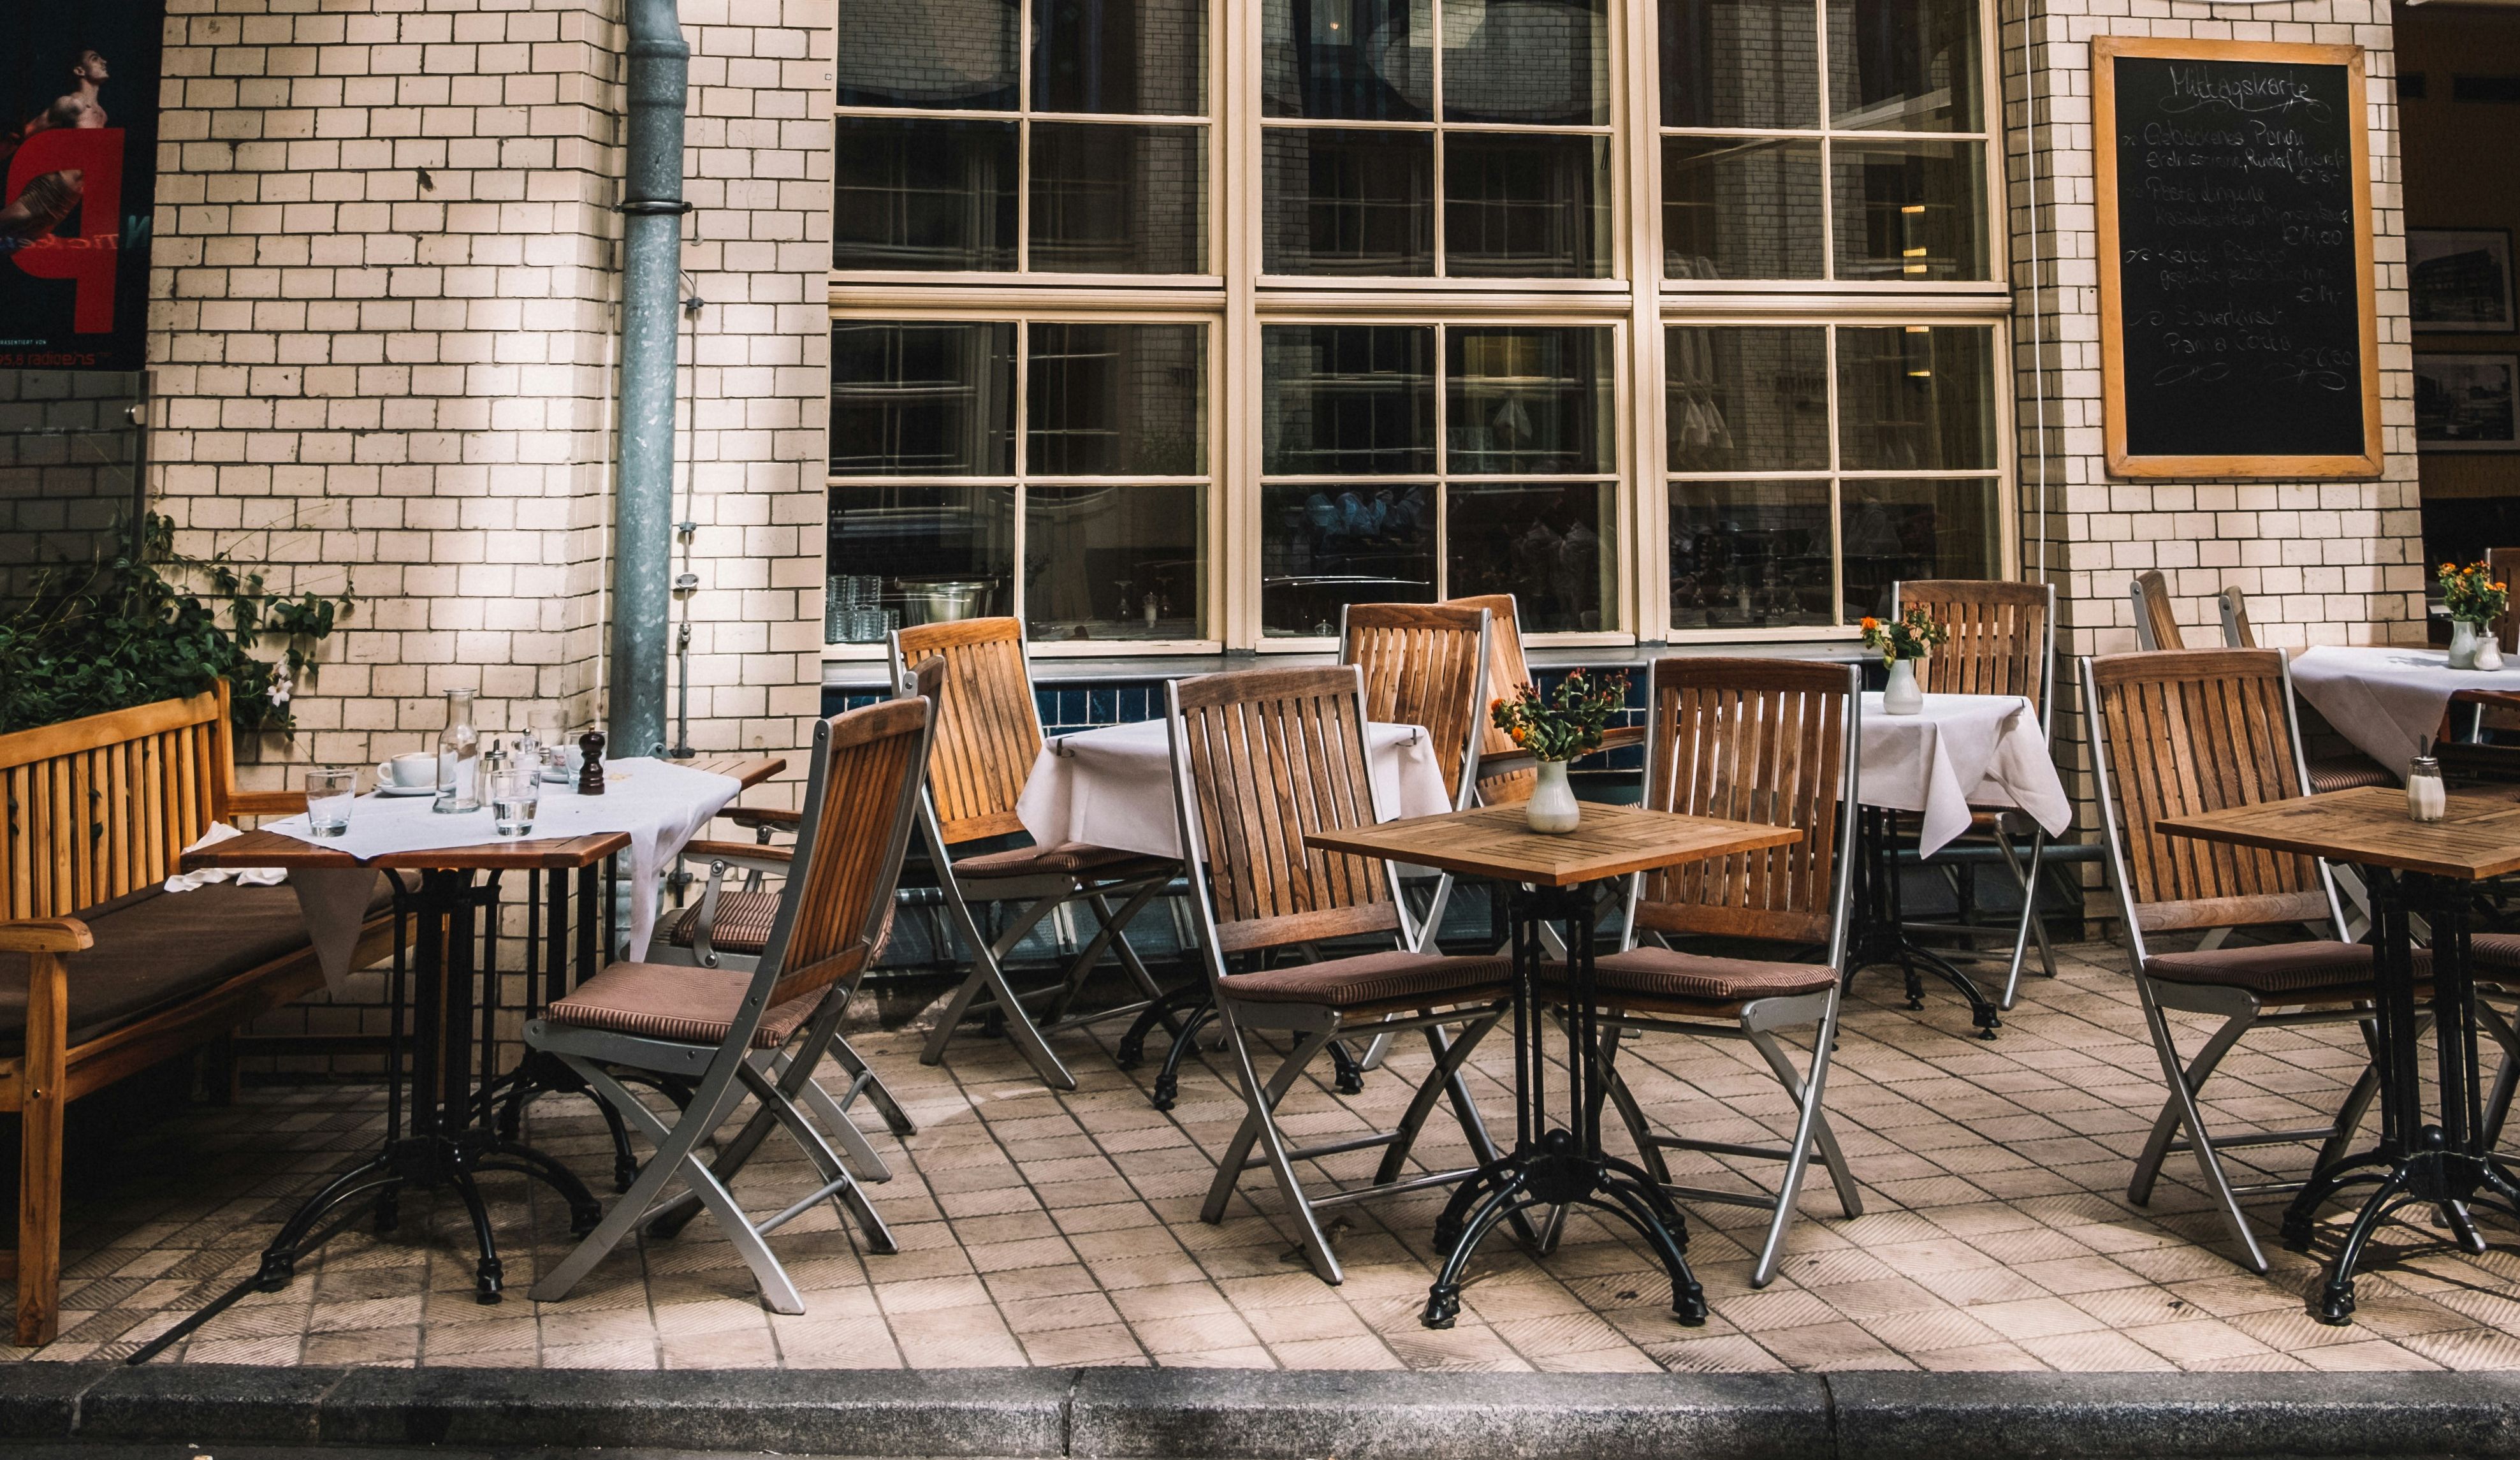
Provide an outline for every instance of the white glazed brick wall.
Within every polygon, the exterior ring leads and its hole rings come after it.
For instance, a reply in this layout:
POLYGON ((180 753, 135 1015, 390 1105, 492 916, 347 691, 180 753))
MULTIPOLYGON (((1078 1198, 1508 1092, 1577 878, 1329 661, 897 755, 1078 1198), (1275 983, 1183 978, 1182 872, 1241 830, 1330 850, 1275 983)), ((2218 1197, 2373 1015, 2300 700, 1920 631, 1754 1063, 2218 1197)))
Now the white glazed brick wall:
MULTIPOLYGON (((601 715, 618 313, 621 25, 609 0, 169 0, 152 337, 162 426, 153 438, 152 491, 189 548, 272 565, 275 589, 355 592, 359 606, 297 702, 298 737, 262 746, 248 784, 282 785, 292 762, 359 764, 434 743, 447 688, 475 688, 483 727, 516 727, 530 705, 560 702, 576 720, 601 715)), ((687 567, 696 573, 690 738, 701 753, 757 748, 795 754, 819 703, 830 106, 834 0, 683 0, 692 62, 685 268, 706 307, 685 333, 678 515, 698 523, 687 567)), ((265 1029, 381 1027, 379 1009, 316 1005, 285 1012, 265 1029)))
POLYGON ((2002 31, 2011 264, 2016 285, 2015 369, 2025 568, 2035 573, 2043 558, 2038 508, 2045 470, 2045 564, 2059 592, 2057 755, 2082 805, 2086 831, 2096 831, 2075 659, 2136 648, 2128 586, 2136 572, 2161 570, 2189 645, 2220 645, 2218 591, 2243 588, 2259 643, 2283 647, 2421 640, 2424 585, 2416 478, 2400 156, 2391 27, 2379 0, 2307 0, 2298 4, 2214 7, 2182 0, 2034 0, 2026 12, 2006 5, 2002 31), (2318 482, 2138 482, 2109 479, 2103 454, 2090 39, 2098 34, 2355 44, 2365 48, 2385 471, 2378 479, 2318 482), (2035 124, 2037 187, 2024 136, 2035 124), (2037 396, 2046 393, 2044 433, 2037 396))

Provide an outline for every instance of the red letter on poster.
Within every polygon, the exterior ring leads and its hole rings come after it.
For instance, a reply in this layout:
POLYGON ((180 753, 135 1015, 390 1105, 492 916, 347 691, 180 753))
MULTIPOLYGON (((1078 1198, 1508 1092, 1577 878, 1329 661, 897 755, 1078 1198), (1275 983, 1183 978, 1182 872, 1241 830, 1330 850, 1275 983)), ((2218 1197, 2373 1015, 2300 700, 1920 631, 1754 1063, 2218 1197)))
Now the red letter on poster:
POLYGON ((111 333, 113 327, 114 296, 120 225, 119 191, 124 132, 119 128, 56 128, 36 133, 16 151, 0 192, 0 208, 17 200, 30 181, 52 173, 74 170, 83 173, 80 191, 80 235, 74 242, 52 234, 30 242, 11 254, 22 272, 37 278, 75 280, 73 326, 75 333, 111 333))

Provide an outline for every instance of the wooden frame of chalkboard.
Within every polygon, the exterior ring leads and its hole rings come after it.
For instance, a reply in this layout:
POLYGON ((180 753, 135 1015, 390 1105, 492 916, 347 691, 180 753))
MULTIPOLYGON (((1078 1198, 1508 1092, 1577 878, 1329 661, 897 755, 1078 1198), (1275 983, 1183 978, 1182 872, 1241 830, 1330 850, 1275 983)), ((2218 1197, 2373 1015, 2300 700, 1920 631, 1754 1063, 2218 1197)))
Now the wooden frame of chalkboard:
POLYGON ((2092 39, 2106 465, 2111 475, 2137 479, 2329 479, 2378 476, 2382 453, 2364 53, 2359 46, 2102 36, 2092 39), (2119 114, 2123 83, 2131 81, 2156 112, 2177 112, 2179 119, 2122 131, 2119 114), (2150 216, 2122 217, 2122 153, 2135 155, 2150 216), (2151 68, 2122 78, 2119 62, 2197 62, 2197 71, 2151 68), (2131 392, 2128 314, 2144 330, 2131 392), (2321 144, 2342 148, 2351 161, 2339 177, 2321 144), (2253 384, 2262 386, 2263 410, 2237 394, 2253 384), (2184 287, 2207 296, 2191 306, 2175 297, 2184 287), (2318 96, 2341 89, 2339 105, 2318 96))

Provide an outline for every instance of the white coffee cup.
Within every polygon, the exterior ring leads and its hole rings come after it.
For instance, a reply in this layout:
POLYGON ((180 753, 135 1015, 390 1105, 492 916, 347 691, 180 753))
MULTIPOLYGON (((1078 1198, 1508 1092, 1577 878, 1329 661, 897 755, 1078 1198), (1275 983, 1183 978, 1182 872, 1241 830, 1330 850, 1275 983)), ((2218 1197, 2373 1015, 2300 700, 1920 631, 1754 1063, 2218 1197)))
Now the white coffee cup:
POLYGON ((376 770, 381 783, 403 789, 433 787, 437 784, 438 756, 428 753, 411 753, 394 756, 379 765, 376 770))

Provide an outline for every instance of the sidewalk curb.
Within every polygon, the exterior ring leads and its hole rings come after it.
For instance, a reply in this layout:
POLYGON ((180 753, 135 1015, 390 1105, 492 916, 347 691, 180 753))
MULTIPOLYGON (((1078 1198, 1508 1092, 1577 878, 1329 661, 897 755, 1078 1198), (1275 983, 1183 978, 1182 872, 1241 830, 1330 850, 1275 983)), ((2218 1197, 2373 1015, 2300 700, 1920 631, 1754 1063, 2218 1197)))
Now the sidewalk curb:
POLYGON ((603 1371, 175 1366, 149 1368, 30 1362, 0 1370, 0 1443, 253 1445, 754 1451, 832 1456, 1001 1457, 1005 1460, 2073 1460, 2398 1456, 2520 1457, 2520 1374, 1945 1374, 1708 1375, 1382 1373, 1172 1369, 603 1371))

